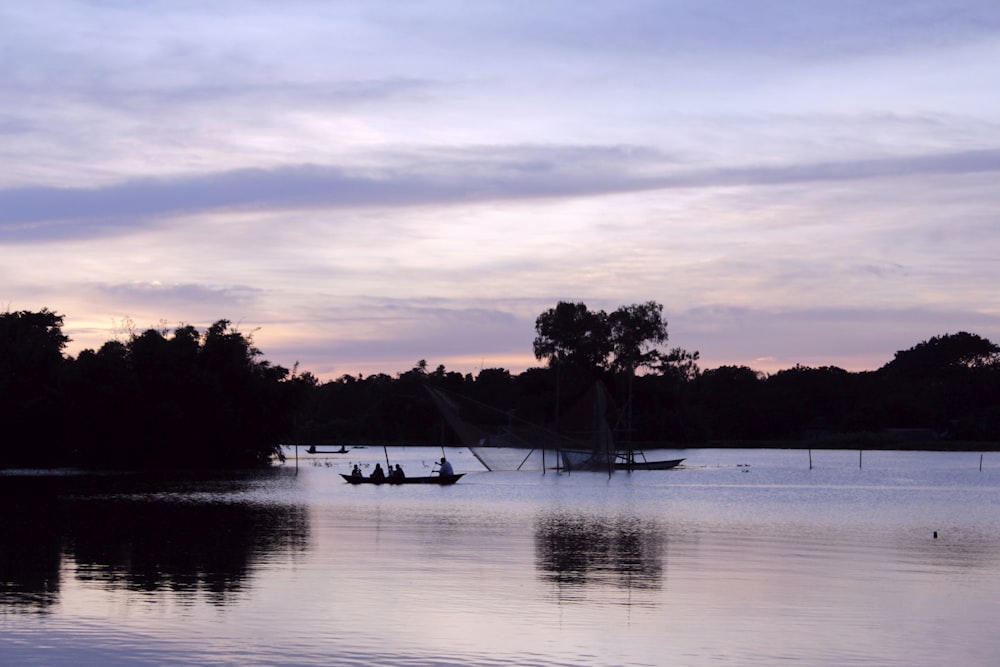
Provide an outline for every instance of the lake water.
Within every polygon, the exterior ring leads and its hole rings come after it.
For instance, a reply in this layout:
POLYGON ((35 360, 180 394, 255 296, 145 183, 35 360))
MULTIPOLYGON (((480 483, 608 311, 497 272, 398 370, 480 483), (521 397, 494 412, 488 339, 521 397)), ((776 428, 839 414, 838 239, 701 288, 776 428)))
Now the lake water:
MULTIPOLYGON (((968 453, 816 451, 796 450, 682 450, 662 453, 664 458, 686 457, 682 469, 614 474, 542 472, 536 456, 519 472, 486 472, 467 449, 446 451, 464 477, 456 486, 350 486, 336 474, 386 458, 382 449, 358 449, 342 454, 292 456, 283 467, 221 477, 1 472, 0 665, 400 665, 414 667, 437 665, 735 665, 996 666, 1000 658, 1000 452, 968 453)), ((427 473, 441 449, 389 449, 387 455, 413 475, 427 473)))

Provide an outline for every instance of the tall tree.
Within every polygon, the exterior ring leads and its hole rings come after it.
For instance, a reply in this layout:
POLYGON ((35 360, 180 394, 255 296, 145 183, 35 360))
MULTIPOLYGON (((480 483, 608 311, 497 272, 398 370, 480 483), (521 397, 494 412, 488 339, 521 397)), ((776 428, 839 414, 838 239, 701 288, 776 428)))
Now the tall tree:
POLYGON ((604 311, 590 311, 584 303, 559 302, 555 308, 550 309, 538 316, 535 327, 537 335, 534 341, 534 355, 539 360, 547 359, 550 366, 554 367, 565 363, 574 364, 588 370, 603 369, 606 365, 611 350, 610 346, 608 318, 604 311))
POLYGON ((897 352, 893 360, 878 371, 884 382, 886 414, 892 426, 917 426, 969 437, 983 437, 987 433, 996 433, 996 418, 989 415, 1000 411, 1000 403, 997 399, 1000 382, 1000 346, 975 334, 960 332, 933 337, 907 350, 897 352))
POLYGON ((681 382, 687 382, 694 381, 700 375, 700 369, 698 365, 700 354, 697 350, 691 352, 679 347, 674 347, 666 354, 661 356, 659 370, 662 375, 673 378, 681 382))
POLYGON ((642 366, 651 366, 660 361, 662 354, 653 346, 667 341, 667 324, 662 317, 662 305, 652 300, 644 303, 621 306, 608 317, 609 327, 609 340, 613 357, 610 368, 617 374, 625 376, 627 399, 625 403, 624 415, 627 441, 631 442, 634 425, 634 408, 633 399, 635 371, 642 366))
POLYGON ((893 360, 883 368, 890 373, 911 377, 927 377, 950 371, 1000 365, 1000 347, 988 340, 977 335, 964 332, 933 337, 907 350, 896 352, 893 360))
POLYGON ((278 443, 291 432, 293 409, 304 393, 302 382, 287 382, 287 370, 262 360, 250 337, 231 329, 227 320, 218 320, 202 335, 192 325, 179 326, 170 337, 158 329, 148 329, 125 342, 108 342, 96 353, 86 349, 79 355, 71 375, 76 445, 80 464, 125 467, 178 467, 201 466, 233 467, 263 464, 279 452, 278 443))
POLYGON ((60 385, 61 373, 65 363, 62 350, 70 339, 62 333, 63 316, 44 308, 40 312, 22 311, 0 313, 0 420, 3 424, 5 450, 1 464, 16 462, 20 456, 32 456, 41 463, 60 456, 60 447, 64 442, 65 402, 60 385), (24 447, 35 444, 46 445, 40 451, 30 451, 24 447))
POLYGON ((662 316, 662 305, 654 301, 649 301, 644 303, 621 306, 608 316, 611 351, 613 355, 611 366, 613 370, 629 374, 634 373, 638 368, 653 366, 661 360, 663 354, 653 346, 667 342, 667 323, 662 316))
POLYGON ((766 377, 763 373, 745 366, 721 366, 702 372, 697 381, 701 404, 707 412, 707 423, 710 429, 709 437, 719 439, 756 439, 768 436, 763 417, 762 391, 766 377))
POLYGON ((0 388, 9 387, 18 388, 53 381, 63 361, 63 350, 70 339, 62 333, 63 316, 44 308, 38 312, 23 311, 0 313, 0 384, 0 388))

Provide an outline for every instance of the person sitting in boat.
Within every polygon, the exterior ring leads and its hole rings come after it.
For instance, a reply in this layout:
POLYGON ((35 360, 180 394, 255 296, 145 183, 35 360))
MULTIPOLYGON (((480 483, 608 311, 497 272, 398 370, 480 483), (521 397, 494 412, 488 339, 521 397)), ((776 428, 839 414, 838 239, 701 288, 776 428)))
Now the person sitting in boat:
POLYGON ((400 464, 397 463, 392 473, 392 477, 400 479, 405 478, 405 474, 400 464))
POLYGON ((439 475, 446 476, 453 475, 454 473, 453 467, 451 463, 447 461, 445 457, 442 457, 440 461, 439 475))
POLYGON ((362 471, 361 470, 358 464, 354 464, 351 475, 354 477, 363 477, 362 471))
POLYGON ((375 467, 371 475, 371 479, 385 479, 385 472, 381 467, 380 463, 376 463, 375 467))

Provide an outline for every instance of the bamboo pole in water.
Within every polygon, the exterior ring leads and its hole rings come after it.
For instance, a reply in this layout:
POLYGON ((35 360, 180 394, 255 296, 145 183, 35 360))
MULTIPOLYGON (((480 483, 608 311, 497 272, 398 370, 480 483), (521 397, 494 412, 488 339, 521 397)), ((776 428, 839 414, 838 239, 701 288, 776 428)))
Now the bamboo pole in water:
MULTIPOLYGON (((515 470, 520 471, 525 462, 527 462, 528 458, 534 453, 535 449, 532 448, 515 470)), ((543 450, 543 474, 544 472, 544 448, 543 450)))

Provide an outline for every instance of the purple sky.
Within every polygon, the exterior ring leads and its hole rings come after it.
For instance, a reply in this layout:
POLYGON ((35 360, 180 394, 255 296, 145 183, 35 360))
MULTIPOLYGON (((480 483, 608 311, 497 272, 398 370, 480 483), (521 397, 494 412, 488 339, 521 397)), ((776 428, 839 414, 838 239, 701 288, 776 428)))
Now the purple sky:
POLYGON ((798 364, 870 370, 929 337, 964 330, 1000 341, 1000 5, 992 1, 785 1, 445 2, 95 2, 41 0, 0 6, 0 304, 11 311, 50 308, 64 315, 72 354, 134 330, 232 319, 274 362, 324 377, 408 370, 420 359, 466 373, 500 365, 517 372, 532 364, 533 320, 562 299, 606 310, 651 299, 663 304, 672 346, 701 351, 703 368, 737 363, 768 372, 798 364))

